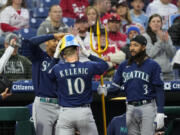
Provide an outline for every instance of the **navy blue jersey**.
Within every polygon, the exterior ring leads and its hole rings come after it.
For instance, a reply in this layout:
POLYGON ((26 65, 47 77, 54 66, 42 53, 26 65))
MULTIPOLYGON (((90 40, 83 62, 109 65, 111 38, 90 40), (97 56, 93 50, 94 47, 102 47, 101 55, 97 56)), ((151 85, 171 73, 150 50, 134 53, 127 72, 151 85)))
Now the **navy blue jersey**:
POLYGON ((160 108, 159 107, 160 110, 158 111, 162 111, 164 99, 163 96, 164 91, 163 86, 163 82, 161 78, 160 79, 161 70, 160 66, 153 60, 149 58, 147 59, 146 59, 142 65, 143 66, 138 67, 138 66, 134 61, 131 65, 127 65, 127 61, 125 61, 119 65, 118 69, 115 75, 114 76, 112 85, 119 86, 119 87, 123 85, 127 97, 127 101, 134 101, 145 100, 158 99, 157 104, 160 108), (162 96, 161 102, 159 96, 159 95, 163 95, 162 96))
POLYGON ((54 39, 54 37, 51 33, 50 35, 46 35, 34 37, 29 40, 28 43, 29 50, 31 51, 32 69, 32 77, 33 85, 35 90, 35 94, 36 96, 45 97, 55 98, 57 97, 56 84, 56 83, 51 80, 48 75, 48 71, 56 64, 56 60, 52 59, 46 52, 42 51, 40 47, 38 46, 42 43, 49 40, 54 39))
POLYGON ((127 135, 128 133, 127 134, 126 119, 126 114, 124 114, 113 118, 109 124, 108 127, 107 131, 107 135, 127 135))
POLYGON ((73 63, 69 63, 67 62, 61 61, 53 67, 52 72, 51 70, 50 76, 51 78, 56 80, 58 88, 58 97, 62 97, 57 99, 60 101, 59 102, 60 105, 66 107, 73 107, 80 106, 91 103, 92 101, 92 79, 95 74, 99 75, 104 73, 104 71, 108 69, 108 64, 103 60, 94 56, 90 55, 89 59, 93 61, 83 62, 81 62, 77 61, 73 63))

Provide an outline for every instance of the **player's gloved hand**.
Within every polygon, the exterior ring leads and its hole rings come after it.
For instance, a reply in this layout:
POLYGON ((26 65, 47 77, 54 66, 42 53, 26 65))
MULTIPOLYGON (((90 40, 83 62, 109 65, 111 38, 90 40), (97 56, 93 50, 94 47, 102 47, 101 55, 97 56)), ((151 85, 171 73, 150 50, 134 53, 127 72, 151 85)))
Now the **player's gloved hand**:
POLYGON ((97 89, 97 93, 100 95, 104 94, 104 96, 107 96, 107 87, 104 85, 99 85, 97 89))
POLYGON ((62 42, 61 39, 58 43, 57 47, 56 45, 56 50, 53 57, 55 58, 59 58, 60 52, 60 46, 62 42))
POLYGON ((168 118, 167 117, 164 113, 157 113, 155 118, 154 123, 156 126, 156 130, 158 130, 164 127, 164 118, 168 118))
POLYGON ((76 36, 76 38, 78 42, 80 45, 80 50, 82 54, 86 57, 89 57, 90 56, 90 52, 88 52, 88 51, 85 47, 83 42, 79 36, 76 36))

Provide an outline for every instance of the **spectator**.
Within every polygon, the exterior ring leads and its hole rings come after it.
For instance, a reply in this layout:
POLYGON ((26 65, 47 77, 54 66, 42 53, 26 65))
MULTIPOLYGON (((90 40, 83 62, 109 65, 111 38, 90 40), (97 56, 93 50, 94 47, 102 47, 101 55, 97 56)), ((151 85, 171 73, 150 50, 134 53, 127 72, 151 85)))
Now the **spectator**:
POLYGON ((173 20, 173 24, 172 25, 168 30, 169 34, 171 37, 174 45, 179 46, 180 46, 180 15, 178 16, 173 20))
POLYGON ((16 45, 17 45, 14 50, 12 54, 12 55, 9 60, 6 64, 4 68, 3 72, 6 76, 9 79, 13 81, 15 81, 19 79, 31 79, 31 63, 27 58, 23 56, 18 54, 18 49, 20 46, 20 40, 17 35, 13 33, 10 33, 5 37, 5 41, 4 45, 5 49, 1 49, 0 51, 0 55, 1 57, 5 50, 6 49, 9 47, 10 43, 11 40, 14 39, 16 40, 16 45))
POLYGON ((97 10, 100 17, 101 17, 107 12, 108 8, 108 4, 109 0, 95 0, 93 5, 96 9, 97 10))
MULTIPOLYGON (((115 70, 120 63, 125 60, 125 56, 126 57, 124 52, 118 49, 119 48, 115 45, 117 44, 109 44, 107 49, 103 54, 102 52, 102 56, 101 58, 107 62, 109 66, 109 69, 102 75, 108 79, 112 79, 115 70)), ((105 29, 101 29, 100 32, 101 33, 100 37, 100 41, 101 49, 103 50, 105 48, 106 44, 106 39, 109 42, 105 35, 105 29)), ((98 43, 97 35, 95 33, 95 37, 96 41, 98 43)), ((96 76, 96 80, 100 79, 100 76, 96 76)), ((96 45, 96 49, 98 48, 98 44, 97 44, 96 45)))
POLYGON ((120 30, 122 33, 126 33, 127 26, 132 24, 132 20, 130 14, 130 13, 127 2, 124 0, 119 0, 117 4, 117 8, 116 11, 119 16, 120 16, 121 20, 121 25, 120 30))
POLYGON ((144 35, 146 37, 147 41, 146 51, 147 55, 156 61, 160 66, 162 70, 162 76, 164 81, 170 81, 174 79, 174 77, 172 71, 172 67, 170 63, 170 59, 173 58, 174 55, 176 51, 176 48, 173 46, 172 41, 168 33, 169 32, 162 31, 162 19, 160 15, 156 14, 154 14, 149 18, 148 25, 146 32, 144 35))
POLYGON ((145 29, 146 27, 148 22, 148 18, 144 12, 143 10, 144 6, 144 4, 145 0, 131 0, 132 2, 131 1, 131 6, 134 8, 130 10, 130 14, 133 22, 136 23, 140 23, 145 29))
POLYGON ((62 6, 63 15, 63 17, 72 18, 76 19, 75 18, 84 16, 84 13, 87 6, 88 8, 89 4, 88 0, 61 0, 60 3, 61 8, 62 6))
POLYGON ((177 0, 178 13, 180 14, 180 0, 177 0))
POLYGON ((0 34, 2 34, 4 32, 10 32, 21 29, 22 28, 27 28, 29 25, 29 13, 27 9, 25 7, 25 0, 8 0, 8 1, 5 8, 1 11, 0 16, 0 22, 1 30, 0 34))
POLYGON ((88 22, 89 26, 92 26, 96 24, 97 20, 99 17, 98 11, 97 11, 95 7, 90 6, 86 8, 85 14, 87 17, 88 22))
MULTIPOLYGON (((86 17, 84 15, 84 17, 76 19, 75 25, 74 26, 74 30, 75 28, 77 32, 72 34, 75 35, 76 35, 76 37, 80 38, 80 39, 84 45, 87 50, 91 51, 90 42, 90 33, 88 31, 88 22, 86 17)), ((79 53, 80 60, 81 62, 85 61, 89 61, 89 59, 80 54, 79 53)), ((92 43, 95 47, 96 43, 96 42, 94 38, 94 34, 92 34, 92 43)))
POLYGON ((146 8, 146 13, 148 17, 149 17, 154 14, 155 14, 155 13, 160 15, 163 19, 163 26, 162 28, 166 30, 169 28, 169 16, 177 12, 178 11, 177 7, 173 4, 171 4, 171 0, 156 0, 154 1, 148 5, 147 10, 146 8))
POLYGON ((0 94, 0 101, 5 99, 10 96, 12 96, 10 95, 12 94, 7 91, 10 89, 6 88, 5 91, 0 94))
POLYGON ((139 34, 141 34, 140 29, 136 26, 132 26, 134 25, 130 26, 127 30, 127 37, 128 37, 126 46, 122 47, 121 49, 126 55, 126 59, 129 59, 130 55, 129 46, 130 46, 130 42, 133 38, 139 34))
POLYGON ((121 20, 118 14, 111 14, 108 20, 108 31, 109 29, 108 36, 110 45, 113 44, 114 44, 120 49, 124 46, 126 45, 126 41, 127 37, 126 35, 121 33, 119 30, 121 22, 121 20))
MULTIPOLYGON (((43 22, 42 23, 38 29, 37 34, 37 35, 41 35, 45 34, 54 33, 62 32, 65 33, 68 31, 68 27, 67 25, 63 23, 62 18, 62 10, 60 6, 58 5, 54 5, 50 7, 49 14, 46 20, 43 22)), ((40 48, 41 47, 45 52, 46 50, 46 46, 45 44, 41 44, 40 48)))

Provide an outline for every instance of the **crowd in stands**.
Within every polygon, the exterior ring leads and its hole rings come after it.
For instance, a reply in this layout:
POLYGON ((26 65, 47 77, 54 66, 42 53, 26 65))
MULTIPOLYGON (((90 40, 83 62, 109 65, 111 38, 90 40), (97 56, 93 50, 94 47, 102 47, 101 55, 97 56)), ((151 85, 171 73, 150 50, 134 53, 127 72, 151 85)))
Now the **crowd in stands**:
MULTIPOLYGON (((162 70, 164 82, 174 80, 175 73, 171 61, 179 48, 180 44, 180 0, 0 0, 0 48, 3 48, 0 52, 0 57, 8 46, 7 35, 10 33, 14 33, 19 38, 18 41, 22 45, 16 49, 9 61, 4 68, 4 73, 14 79, 31 79, 31 63, 28 56, 28 52, 26 49, 26 40, 36 35, 40 35, 61 32, 68 32, 74 34, 84 45, 90 52, 94 53, 90 47, 91 43, 96 50, 98 44, 96 31, 97 25, 99 22, 101 34, 100 39, 101 43, 101 47, 103 50, 108 40, 108 49, 103 53, 102 58, 112 64, 111 68, 103 75, 108 76, 112 76, 118 65, 124 60, 130 57, 129 48, 130 39, 139 34, 143 34, 146 38, 148 42, 147 45, 147 55, 160 64, 162 70), (92 36, 90 33, 92 30, 92 36), (107 31, 107 37, 105 36, 107 31)), ((46 42, 41 45, 42 50, 46 51, 46 42)), ((87 59, 80 55, 80 61, 86 61, 87 59)), ((97 79, 100 77, 94 77, 97 79)))

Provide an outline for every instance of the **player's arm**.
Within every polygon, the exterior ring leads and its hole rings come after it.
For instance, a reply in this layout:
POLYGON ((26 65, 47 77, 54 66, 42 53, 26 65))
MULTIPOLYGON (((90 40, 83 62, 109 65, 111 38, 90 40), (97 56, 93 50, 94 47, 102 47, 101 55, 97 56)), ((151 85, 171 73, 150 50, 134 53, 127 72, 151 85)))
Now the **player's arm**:
POLYGON ((15 39, 12 39, 10 42, 10 46, 6 49, 3 55, 0 59, 0 73, 2 73, 4 67, 12 54, 16 45, 16 43, 15 39))
POLYGON ((158 113, 164 113, 164 108, 163 110, 164 106, 165 99, 164 92, 164 84, 161 78, 161 69, 159 65, 157 64, 158 65, 154 66, 152 78, 152 83, 154 87, 156 94, 155 100, 156 100, 157 105, 157 109, 158 113))

